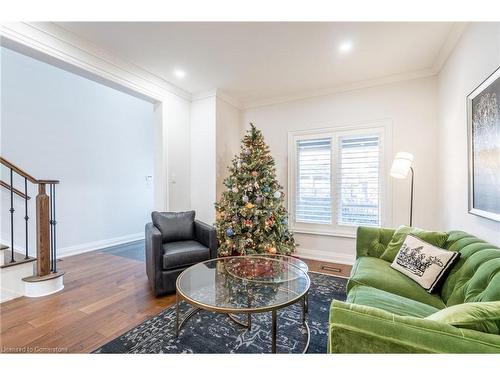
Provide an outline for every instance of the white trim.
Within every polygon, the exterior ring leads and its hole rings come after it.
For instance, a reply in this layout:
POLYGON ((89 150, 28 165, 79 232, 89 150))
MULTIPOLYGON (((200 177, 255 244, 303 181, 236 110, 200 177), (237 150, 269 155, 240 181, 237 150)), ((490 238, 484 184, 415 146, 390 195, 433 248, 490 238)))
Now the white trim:
POLYGON ((275 97, 252 101, 244 102, 242 104, 242 109, 250 109, 278 104, 287 103, 300 100, 303 100, 345 92, 374 87, 381 86, 404 81, 409 81, 428 77, 435 76, 436 72, 431 68, 404 73, 396 74, 370 80, 365 80, 327 88, 308 91, 294 94, 275 97))
POLYGON ((355 260, 355 259, 347 254, 338 254, 332 251, 317 250, 309 249, 305 249, 299 246, 294 254, 295 255, 304 258, 314 260, 343 264, 348 265, 353 265, 355 260))
POLYGON ((161 100, 167 93, 176 95, 191 101, 191 94, 158 77, 142 68, 121 59, 86 40, 52 23, 43 22, 16 22, 14 23, 0 23, 0 35, 22 45, 30 48, 91 73, 117 83, 132 90, 143 94, 155 100, 161 100))
POLYGON ((61 248, 57 250, 58 256, 62 258, 79 254, 102 249, 108 247, 120 245, 144 239, 145 237, 144 232, 143 232, 133 234, 104 240, 95 241, 77 245, 61 248))
MULTIPOLYGON (((338 135, 344 133, 371 131, 377 131, 381 137, 380 158, 380 205, 381 209, 380 214, 380 227, 388 227, 392 225, 392 185, 387 176, 387 171, 389 170, 392 153, 392 120, 388 119, 378 120, 354 123, 353 124, 324 128, 301 130, 288 132, 288 200, 287 200, 290 217, 290 227, 292 232, 340 237, 355 238, 356 226, 348 226, 336 224, 336 208, 332 212, 332 224, 313 224, 301 223, 297 224, 295 221, 295 206, 293 201, 295 197, 295 184, 296 166, 295 143, 297 139, 302 139, 318 137, 325 135, 331 137, 334 144, 332 146, 332 178, 334 175, 334 168, 336 168, 337 148, 338 135)), ((334 190, 337 186, 332 184, 332 206, 336 206, 335 198, 337 194, 334 190)))
POLYGON ((345 238, 349 238, 353 239, 357 237, 355 233, 348 232, 350 233, 345 233, 334 231, 326 231, 311 229, 301 229, 303 228, 296 229, 291 228, 289 229, 293 231, 293 233, 302 234, 317 235, 335 237, 345 238))
POLYGON ((64 274, 61 273, 58 277, 51 279, 40 281, 23 281, 25 290, 24 295, 31 298, 41 297, 53 294, 58 292, 64 289, 64 274))

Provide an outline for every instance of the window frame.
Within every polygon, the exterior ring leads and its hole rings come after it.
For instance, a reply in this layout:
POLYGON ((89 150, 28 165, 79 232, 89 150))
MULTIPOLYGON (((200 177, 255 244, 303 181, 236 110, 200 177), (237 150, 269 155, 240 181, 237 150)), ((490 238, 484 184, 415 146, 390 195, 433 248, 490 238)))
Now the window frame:
POLYGON ((377 121, 375 122, 366 122, 354 125, 295 131, 288 132, 288 205, 290 229, 297 233, 313 234, 342 237, 355 238, 357 226, 344 225, 338 224, 338 213, 339 185, 336 180, 340 154, 339 143, 340 137, 363 135, 379 135, 379 203, 380 227, 390 226, 392 222, 392 184, 387 175, 390 166, 388 156, 392 154, 392 123, 388 121, 377 121), (332 223, 328 224, 297 222, 295 213, 296 205, 297 145, 297 141, 321 138, 331 138, 331 182, 330 186, 332 223))

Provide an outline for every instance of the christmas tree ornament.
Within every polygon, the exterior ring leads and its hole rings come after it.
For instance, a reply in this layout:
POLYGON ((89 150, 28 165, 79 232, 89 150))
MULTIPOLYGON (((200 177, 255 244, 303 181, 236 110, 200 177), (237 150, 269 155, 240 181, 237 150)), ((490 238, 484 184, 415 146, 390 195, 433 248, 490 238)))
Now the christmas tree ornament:
POLYGON ((268 186, 264 186, 262 190, 265 194, 266 193, 270 192, 270 187, 268 186))
POLYGON ((227 236, 232 237, 234 234, 234 232, 232 228, 228 228, 226 231, 227 236))
POLYGON ((245 207, 248 209, 250 209, 254 208, 254 205, 253 204, 249 202, 250 203, 247 203, 245 207))
POLYGON ((246 195, 244 195, 242 199, 244 203, 247 203, 249 201, 249 197, 246 195))
POLYGON ((273 198, 279 199, 281 197, 281 193, 280 191, 276 191, 273 196, 275 197, 273 198))
POLYGON ((261 203, 263 199, 262 196, 257 196, 255 200, 256 203, 259 204, 261 203))
POLYGON ((258 176, 258 172, 256 171, 252 171, 252 173, 251 173, 253 177, 257 177, 258 176))
POLYGON ((232 190, 233 193, 238 193, 239 191, 237 187, 233 187, 232 190))

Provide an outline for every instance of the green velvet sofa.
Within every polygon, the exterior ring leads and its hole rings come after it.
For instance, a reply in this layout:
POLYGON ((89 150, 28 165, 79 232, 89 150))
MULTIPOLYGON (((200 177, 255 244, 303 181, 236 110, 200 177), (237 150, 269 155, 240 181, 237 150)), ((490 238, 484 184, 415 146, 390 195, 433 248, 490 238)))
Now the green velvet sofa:
POLYGON ((500 249, 464 232, 458 231, 450 231, 445 249, 461 252, 460 259, 451 270, 437 294, 429 294, 414 281, 390 267, 390 263, 379 258, 394 234, 394 229, 358 227, 356 243, 357 259, 353 267, 347 287, 348 294, 346 302, 334 300, 331 305, 329 323, 328 353, 500 353, 500 335, 456 327, 446 323, 430 320, 424 318, 446 307, 467 302, 500 301, 500 249))

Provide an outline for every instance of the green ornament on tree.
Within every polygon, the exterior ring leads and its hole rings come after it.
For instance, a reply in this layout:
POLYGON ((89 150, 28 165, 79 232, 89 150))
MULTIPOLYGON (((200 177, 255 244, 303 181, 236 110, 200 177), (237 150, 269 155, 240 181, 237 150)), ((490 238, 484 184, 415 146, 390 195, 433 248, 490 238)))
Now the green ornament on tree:
POLYGON ((216 227, 219 246, 218 251, 220 256, 226 256, 252 254, 282 254, 287 255, 293 253, 296 246, 293 235, 289 229, 282 188, 277 181, 274 161, 260 131, 251 123, 251 128, 243 138, 240 154, 235 157, 228 168, 230 173, 224 184, 229 189, 223 193, 219 202, 215 204, 217 212, 216 221, 216 227))

